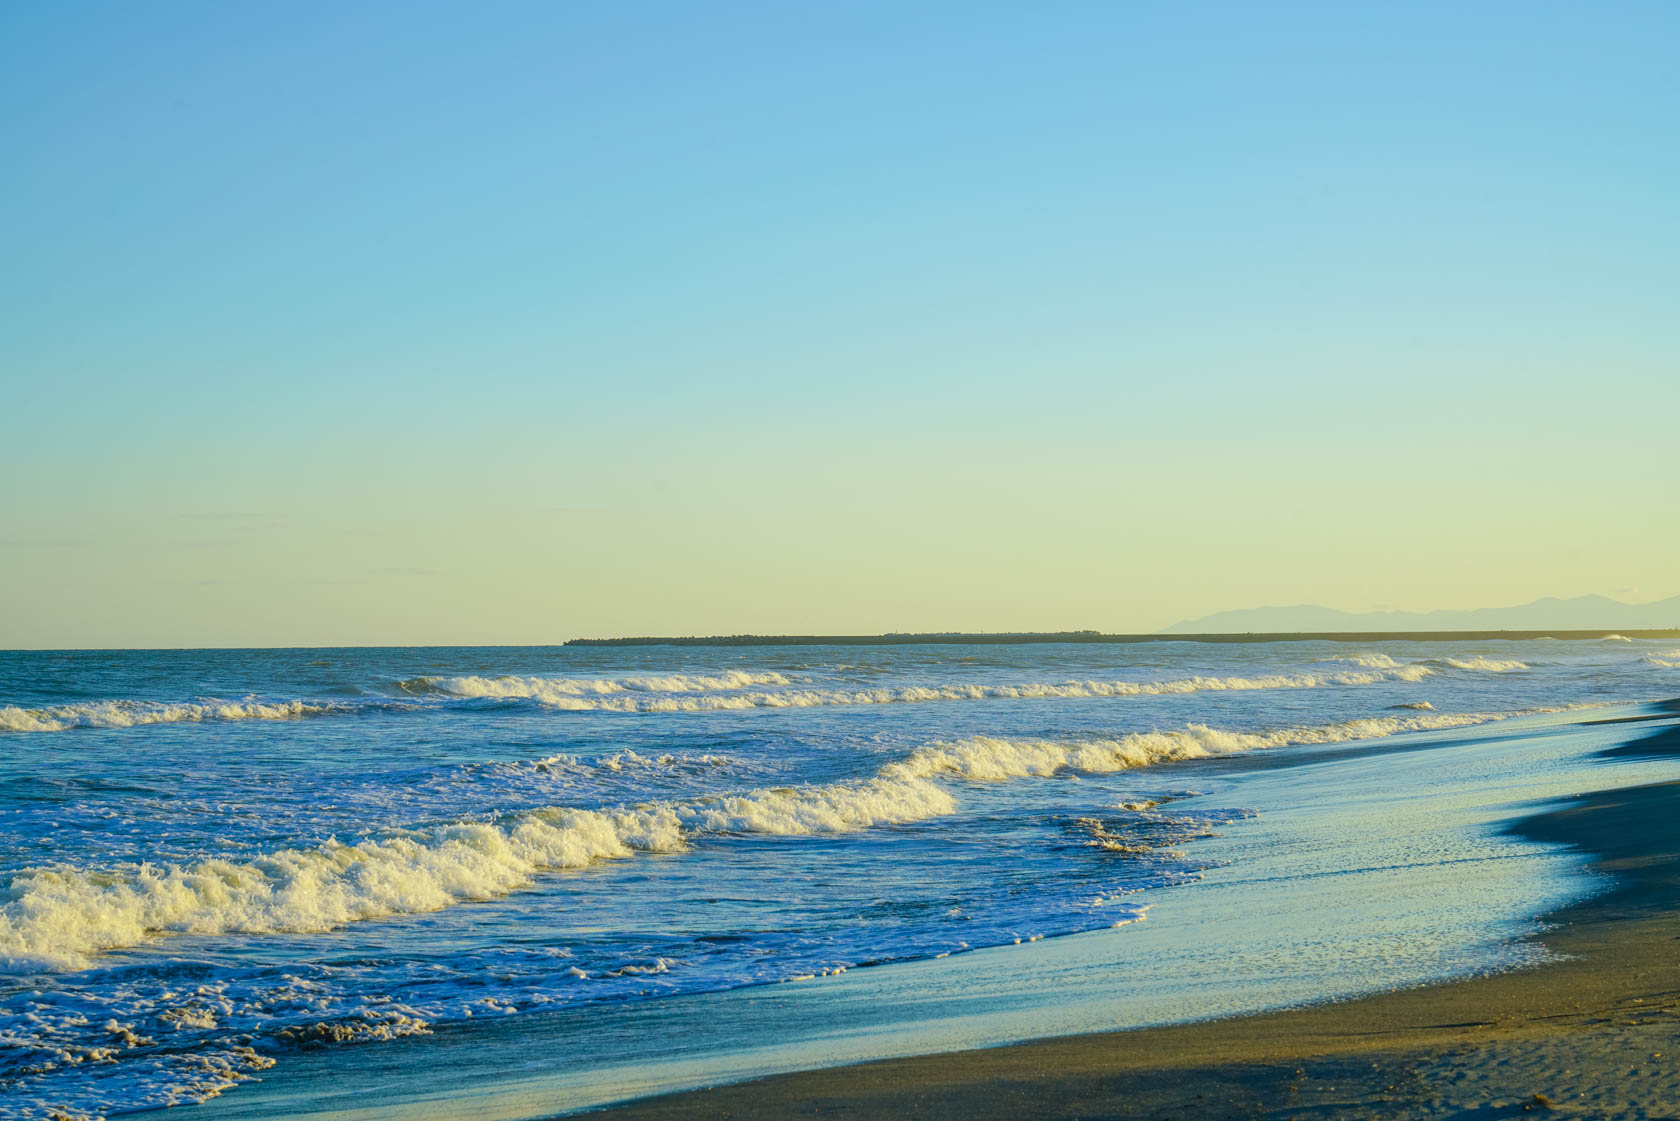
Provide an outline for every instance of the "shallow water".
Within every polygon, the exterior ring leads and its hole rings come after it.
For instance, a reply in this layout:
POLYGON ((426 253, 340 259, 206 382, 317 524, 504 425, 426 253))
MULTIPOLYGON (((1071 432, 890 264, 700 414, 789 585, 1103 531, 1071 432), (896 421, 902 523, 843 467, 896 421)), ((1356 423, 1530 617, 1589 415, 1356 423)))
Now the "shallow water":
POLYGON ((1083 1014, 1068 985, 1010 982, 1027 959, 1134 976, 1132 1023, 1202 1015, 1520 963, 1526 921, 1582 888, 1569 857, 1496 838, 1492 825, 1519 804, 1591 782, 1590 736, 1539 733, 1584 707, 1673 695, 1680 655, 1670 642, 1544 642, 1207 645, 237 651, 0 654, 0 873, 9 883, 0 919, 0 1116, 119 1112, 205 1098, 260 1073, 274 1081, 361 1042, 420 1057, 484 1018, 569 1034, 565 1072, 597 1101, 695 1076, 1017 1037, 1115 1025, 1115 1004, 1083 1014), (1287 970, 1246 969, 1242 986, 1219 980, 1203 930, 1215 915, 1273 961, 1324 883, 1356 874, 1383 888, 1339 926, 1336 947, 1307 947, 1287 970), (846 993, 862 994, 849 1043, 815 1030, 708 1040, 695 1026, 751 995, 821 992, 829 1023, 845 1024, 846 993), (648 1023, 691 1024, 680 1062, 648 1023), (883 1011, 906 986, 926 985, 917 1016, 883 1011), (1023 993, 1060 993, 1025 1021, 1023 993), (1284 771, 1251 766, 1260 757, 1316 763, 1284 771))

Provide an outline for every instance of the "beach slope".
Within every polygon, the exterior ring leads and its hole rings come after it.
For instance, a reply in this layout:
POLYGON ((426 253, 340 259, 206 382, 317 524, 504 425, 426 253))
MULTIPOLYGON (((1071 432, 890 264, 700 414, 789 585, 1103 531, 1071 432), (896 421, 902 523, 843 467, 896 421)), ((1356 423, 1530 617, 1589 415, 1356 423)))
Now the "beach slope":
MULTIPOLYGON (((1160 1028, 1088 1035, 796 1073, 637 1101, 595 1114, 625 1121, 684 1118, 911 1117, 935 1119, 1076 1118, 1501 1117, 1551 1111, 1601 1118, 1673 1117, 1680 1099, 1680 1047, 1671 1052, 1680 1011, 1680 781, 1584 795, 1520 822, 1513 830, 1525 838, 1574 846, 1611 878, 1610 890, 1548 916, 1549 930, 1541 937, 1554 958, 1537 968, 1281 1012, 1160 1028)), ((1680 756, 1680 728, 1670 714, 1629 725, 1630 739, 1606 755, 1680 756)))

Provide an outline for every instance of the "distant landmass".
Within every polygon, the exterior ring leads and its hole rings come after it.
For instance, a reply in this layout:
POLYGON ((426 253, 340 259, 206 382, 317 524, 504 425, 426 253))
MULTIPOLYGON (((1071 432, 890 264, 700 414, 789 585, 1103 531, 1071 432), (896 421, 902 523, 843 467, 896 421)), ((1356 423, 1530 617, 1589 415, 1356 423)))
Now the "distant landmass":
MULTIPOLYGON (((1176 625, 1177 629, 1144 634, 1113 634, 1090 630, 1054 632, 953 632, 856 635, 788 635, 648 636, 570 639, 563 645, 607 647, 665 646, 708 647, 952 645, 1067 644, 1112 644, 1172 642, 1247 643, 1321 640, 1365 643, 1390 640, 1432 641, 1555 638, 1573 640, 1598 640, 1613 632, 1631 638, 1680 639, 1680 626, 1652 627, 1602 623, 1592 627, 1514 627, 1503 624, 1477 629, 1455 624, 1399 628, 1382 615, 1365 616, 1311 608, 1280 608, 1249 612, 1230 612, 1176 625), (1205 631, 1199 628, 1266 611, 1327 611, 1323 625, 1308 625, 1292 630, 1255 630, 1205 631), (1354 627, 1349 623, 1375 618, 1383 625, 1354 627)), ((1433 619, 1394 613, 1400 619, 1433 619)), ((1244 625, 1241 618, 1228 626, 1244 625)), ((1475 613, 1440 613, 1469 616, 1475 613)))
POLYGON ((1264 607, 1220 612, 1197 619, 1178 622, 1159 634, 1217 634, 1299 632, 1389 632, 1539 630, 1551 628, 1578 630, 1656 629, 1680 627, 1680 596, 1643 604, 1629 604, 1603 596, 1593 595, 1564 599, 1551 596, 1518 606, 1457 611, 1352 613, 1319 606, 1264 607))
POLYGON ((1461 638, 1511 639, 1546 637, 1588 639, 1619 632, 1638 637, 1680 637, 1680 596, 1645 604, 1629 604, 1597 595, 1565 599, 1550 597, 1519 606, 1461 611, 1352 613, 1319 606, 1269 607, 1221 612, 1180 623, 1150 634, 1113 634, 1092 630, 1048 632, 952 632, 857 635, 780 635, 648 636, 605 638, 573 638, 565 646, 763 646, 1080 643, 1142 643, 1189 639, 1210 642, 1294 641, 1317 637, 1348 641, 1373 641, 1386 638, 1438 639, 1461 638))

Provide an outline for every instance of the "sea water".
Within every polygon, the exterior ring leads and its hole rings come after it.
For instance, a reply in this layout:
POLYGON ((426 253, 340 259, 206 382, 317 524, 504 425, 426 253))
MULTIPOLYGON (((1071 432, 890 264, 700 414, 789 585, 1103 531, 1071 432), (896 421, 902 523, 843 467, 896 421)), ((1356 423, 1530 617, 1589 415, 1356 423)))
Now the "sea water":
MULTIPOLYGON (((1179 1014, 1135 1011, 1135 1022, 1156 1022, 1521 963, 1511 921, 1557 902, 1556 862, 1491 863, 1449 838, 1509 805, 1579 786, 1580 758, 1529 748, 1519 768, 1496 745, 1598 708, 1668 697, 1680 682, 1675 642, 1603 640, 680 647, 0 653, 0 1116, 105 1115, 204 1100, 254 1078, 277 1079, 322 1048, 425 1048, 451 1025, 490 1021, 575 1027, 571 1062, 606 1086, 616 1053, 589 1050, 590 1027, 667 1018, 718 1072, 760 1070, 766 1041, 706 1040, 707 1014, 750 992, 786 992, 839 976, 889 978, 832 990, 844 996, 913 976, 927 1007, 996 982, 998 947, 1093 944, 1070 936, 1115 929, 1104 953, 1179 1014), (1319 954, 1245 998, 1194 999, 1183 977, 1222 975, 1187 930, 1197 909, 1263 915, 1343 869, 1351 838, 1385 835, 1415 871, 1389 906, 1355 916, 1370 959, 1347 978, 1349 955, 1319 954), (1483 877, 1492 901, 1480 910, 1430 906, 1426 875, 1483 877), (1387 759, 1379 780, 1323 766, 1292 782, 1252 761, 1329 760, 1387 759), (1190 955, 1164 988, 1146 945, 1190 955)), ((944 1037, 878 1012, 862 1050, 816 1034, 769 1066, 1018 1038, 1023 1020, 946 1016, 944 1037)), ((1057 1031, 1126 1025, 1063 990, 1047 1023, 1057 1031)), ((1085 947, 1035 958, 1085 962, 1085 947)))

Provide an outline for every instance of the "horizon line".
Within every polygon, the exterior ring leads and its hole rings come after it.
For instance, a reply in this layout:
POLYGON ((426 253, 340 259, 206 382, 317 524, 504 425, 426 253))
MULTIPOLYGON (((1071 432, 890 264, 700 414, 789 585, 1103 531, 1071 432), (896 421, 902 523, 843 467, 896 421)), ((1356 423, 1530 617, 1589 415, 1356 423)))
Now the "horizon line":
POLYGON ((0 653, 59 653, 203 651, 518 649, 522 650, 602 647, 663 646, 717 647, 746 646, 898 645, 1124 644, 1175 641, 1223 643, 1308 641, 1355 642, 1485 640, 1523 641, 1550 638, 1564 641, 1601 640, 1612 638, 1680 639, 1680 627, 1654 628, 1539 628, 1411 630, 1148 633, 1108 633, 1096 631, 897 632, 857 635, 785 634, 772 635, 750 634, 695 636, 628 636, 603 638, 577 637, 553 643, 421 643, 296 645, 16 647, 0 648, 0 653))

